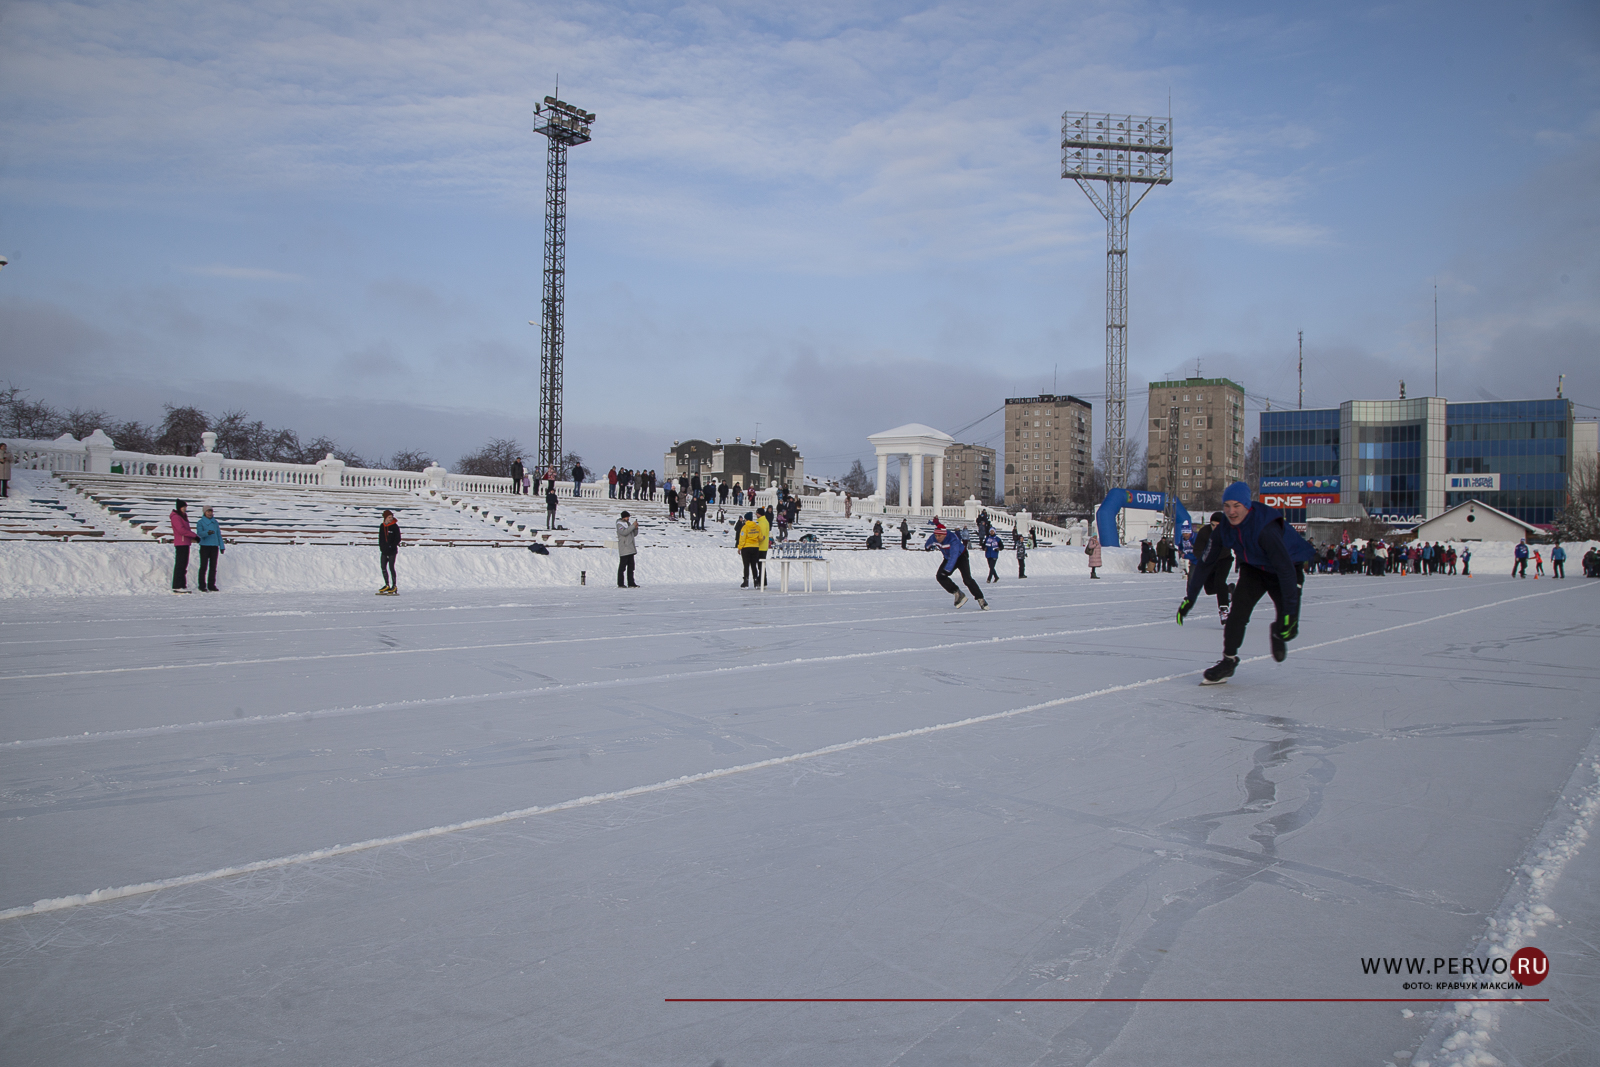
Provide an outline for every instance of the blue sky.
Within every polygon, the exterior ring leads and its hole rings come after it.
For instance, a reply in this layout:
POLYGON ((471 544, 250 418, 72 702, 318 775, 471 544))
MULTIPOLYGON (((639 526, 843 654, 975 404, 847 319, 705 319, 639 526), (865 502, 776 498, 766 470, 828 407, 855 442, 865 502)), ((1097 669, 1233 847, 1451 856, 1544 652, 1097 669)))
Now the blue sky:
MULTIPOLYGON (((1433 391, 1433 287, 1438 284, 1442 393, 1455 399, 1550 396, 1563 372, 1570 397, 1600 407, 1600 9, 1592 4, 809 3, 772 4, 58 2, 0 6, 0 253, 0 376, 40 399, 155 420, 163 401, 245 410, 370 455, 417 447, 449 463, 491 435, 534 441, 545 140, 531 132, 533 105, 551 90, 598 115, 594 140, 570 155, 566 440, 593 464, 653 466, 676 437, 780 436, 801 445, 812 473, 841 474, 872 432, 912 420, 956 430, 1022 393, 1104 393, 1104 223, 1079 189, 1059 178, 1058 119, 1064 109, 1166 113, 1175 117, 1175 178, 1134 212, 1130 261, 1130 428, 1141 427, 1144 382, 1178 373, 1226 374, 1275 404, 1295 401, 1295 333, 1305 331, 1307 406, 1433 391)), ((961 436, 998 441, 998 417, 961 436)))

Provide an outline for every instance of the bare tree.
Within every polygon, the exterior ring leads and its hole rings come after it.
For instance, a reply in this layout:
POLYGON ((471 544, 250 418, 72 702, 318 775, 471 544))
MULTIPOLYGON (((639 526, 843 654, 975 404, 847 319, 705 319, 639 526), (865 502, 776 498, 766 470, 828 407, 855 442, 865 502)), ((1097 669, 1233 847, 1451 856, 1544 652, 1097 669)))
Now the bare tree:
POLYGON ((511 462, 524 454, 521 446, 515 439, 493 438, 474 452, 463 456, 458 462, 457 471, 463 474, 476 476, 509 477, 511 462))
POLYGON ((840 485, 848 492, 855 496, 862 497, 870 495, 873 491, 871 478, 860 460, 856 459, 850 469, 840 480, 840 485))
POLYGON ((202 450, 201 434, 207 430, 210 420, 206 413, 193 406, 176 406, 166 403, 163 407, 165 416, 156 441, 156 447, 162 454, 192 456, 202 450))
POLYGON ((1564 541, 1584 541, 1600 539, 1600 466, 1593 457, 1575 457, 1568 479, 1568 502, 1556 518, 1555 533, 1564 541))
POLYGON ((332 439, 326 436, 320 436, 303 446, 301 463, 314 464, 330 455, 344 463, 348 467, 367 468, 367 461, 358 454, 342 448, 332 439))
POLYGON ((1249 486, 1253 495, 1259 495, 1260 488, 1261 448, 1259 435, 1252 438, 1247 448, 1243 466, 1243 479, 1249 486))
POLYGON ((106 432, 111 438, 116 448, 125 451, 154 454, 156 446, 156 432, 154 428, 136 420, 125 421, 106 426, 106 432))
POLYGON ((426 470, 433 462, 428 453, 415 450, 402 449, 397 451, 384 462, 385 468, 393 470, 419 472, 426 470))
POLYGON ((25 397, 25 391, 8 383, 0 392, 0 426, 9 437, 42 440, 51 439, 63 432, 64 419, 60 412, 44 403, 28 401, 25 397))
POLYGON ((568 452, 563 457, 561 463, 561 473, 569 477, 574 466, 582 466, 588 474, 589 473, 587 465, 583 463, 582 456, 574 452, 568 452))
MULTIPOLYGON (((1141 443, 1133 439, 1122 441, 1123 453, 1126 457, 1128 477, 1128 489, 1145 489, 1148 484, 1148 476, 1145 467, 1145 449, 1141 443)), ((1103 498, 1104 490, 1111 488, 1112 472, 1116 458, 1115 443, 1108 440, 1102 443, 1097 460, 1095 474, 1105 489, 1099 493, 1099 498, 1103 498)), ((1099 503, 1098 497, 1094 502, 1099 503)))
POLYGON ((112 423, 110 416, 103 410, 73 408, 62 416, 62 431, 70 433, 80 440, 92 435, 96 429, 109 429, 112 423))

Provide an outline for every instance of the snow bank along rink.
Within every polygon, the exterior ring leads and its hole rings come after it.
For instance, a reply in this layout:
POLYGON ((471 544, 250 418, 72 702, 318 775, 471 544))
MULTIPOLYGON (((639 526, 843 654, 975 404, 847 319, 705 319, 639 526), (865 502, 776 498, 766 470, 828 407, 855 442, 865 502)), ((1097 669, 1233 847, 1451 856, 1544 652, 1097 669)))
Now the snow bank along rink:
POLYGON ((1532 1033, 1591 1053, 1598 917, 1589 834, 1594 820, 1600 582, 1314 577, 1288 662, 1271 663, 1261 610, 1230 685, 1196 686, 1221 644, 1211 601, 1176 627, 1177 576, 1014 576, 989 587, 991 611, 953 610, 919 554, 915 580, 840 577, 833 596, 741 591, 732 580, 618 591, 599 551, 589 587, 408 593, 397 600, 342 592, 15 598, 0 619, 0 1003, 5 1063, 672 1064, 1340 1064, 1517 1062, 1532 1033), (1363 973, 1363 959, 1454 960, 1521 942, 1547 950, 1555 973, 1521 995, 1549 1002, 1455 1009, 1470 992, 1402 989, 1416 977, 1363 973), (1403 1003, 1198 1003, 1187 998, 1345 998, 1403 1003))
MULTIPOLYGON (((71 595, 170 595, 174 550, 169 545, 0 542, 0 597, 25 597, 71 595)), ((617 559, 614 549, 554 548, 544 557, 522 547, 423 547, 402 547, 399 559, 401 592, 576 587, 585 571, 589 582, 614 582, 617 559)), ((381 584, 376 548, 355 546, 241 544, 228 547, 219 564, 218 583, 224 593, 371 592, 381 584)), ((676 547, 641 550, 637 558, 639 584, 713 583, 739 579, 743 567, 735 550, 711 547, 676 547)), ((882 551, 825 551, 836 581, 929 578, 938 565, 933 553, 899 550, 898 546, 882 551)), ((1028 575, 1088 575, 1087 559, 1081 547, 1063 546, 1029 550, 1028 575)), ((1138 549, 1105 550, 1106 572, 1137 573, 1138 549)), ((1000 557, 999 572, 1016 576, 1016 557, 1009 550, 1000 557)), ((973 568, 980 577, 987 569, 980 552, 974 554, 973 568)), ((814 578, 822 581, 822 566, 813 563, 814 578)), ((791 564, 791 574, 799 574, 799 564, 791 564)))

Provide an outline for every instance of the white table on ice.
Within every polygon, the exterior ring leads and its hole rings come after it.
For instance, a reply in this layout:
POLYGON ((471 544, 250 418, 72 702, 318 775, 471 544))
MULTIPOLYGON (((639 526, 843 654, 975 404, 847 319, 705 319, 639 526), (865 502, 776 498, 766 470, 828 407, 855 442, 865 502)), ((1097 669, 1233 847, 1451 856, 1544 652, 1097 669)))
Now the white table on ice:
POLYGON ((818 552, 814 554, 794 555, 770 555, 762 571, 761 584, 764 592, 769 586, 768 576, 772 563, 780 564, 780 592, 789 593, 790 567, 791 563, 803 563, 803 590, 807 593, 813 592, 813 584, 811 568, 813 563, 822 563, 825 568, 827 591, 831 594, 831 561, 818 552))

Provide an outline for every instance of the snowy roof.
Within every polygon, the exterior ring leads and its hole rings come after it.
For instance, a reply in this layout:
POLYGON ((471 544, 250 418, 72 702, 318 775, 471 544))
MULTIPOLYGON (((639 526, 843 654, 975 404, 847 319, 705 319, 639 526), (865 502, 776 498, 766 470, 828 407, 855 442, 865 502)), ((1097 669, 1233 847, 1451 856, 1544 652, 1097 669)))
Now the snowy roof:
POLYGON ((945 442, 954 442, 954 438, 947 434, 924 424, 911 423, 870 435, 868 439, 875 442, 887 439, 920 438, 930 438, 945 442))
POLYGON ((1531 534, 1542 534, 1543 530, 1516 517, 1473 498, 1463 502, 1448 509, 1416 526, 1415 531, 1418 536, 1423 536, 1423 532, 1427 527, 1444 519, 1462 508, 1480 509, 1521 527, 1531 534))

